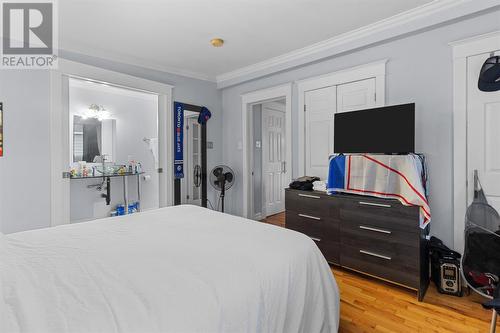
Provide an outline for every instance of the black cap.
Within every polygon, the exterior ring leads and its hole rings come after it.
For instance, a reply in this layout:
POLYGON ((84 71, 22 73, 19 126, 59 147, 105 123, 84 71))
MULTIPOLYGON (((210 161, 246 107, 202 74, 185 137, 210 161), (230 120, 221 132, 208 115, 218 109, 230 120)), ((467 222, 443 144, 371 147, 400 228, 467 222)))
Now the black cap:
POLYGON ((500 56, 492 56, 486 60, 481 69, 479 77, 478 86, 479 90, 486 92, 492 92, 500 90, 500 56))

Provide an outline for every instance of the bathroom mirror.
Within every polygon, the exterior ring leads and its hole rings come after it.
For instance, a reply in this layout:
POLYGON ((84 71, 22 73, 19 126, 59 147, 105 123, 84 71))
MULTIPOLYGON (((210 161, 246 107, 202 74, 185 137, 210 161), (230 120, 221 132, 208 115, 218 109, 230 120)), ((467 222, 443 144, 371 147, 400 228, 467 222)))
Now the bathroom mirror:
POLYGON ((116 120, 112 119, 106 119, 100 120, 96 118, 84 118, 75 114, 73 117, 73 153, 72 155, 73 163, 84 161, 88 163, 101 163, 100 156, 106 155, 106 162, 114 162, 115 151, 116 125, 116 120))

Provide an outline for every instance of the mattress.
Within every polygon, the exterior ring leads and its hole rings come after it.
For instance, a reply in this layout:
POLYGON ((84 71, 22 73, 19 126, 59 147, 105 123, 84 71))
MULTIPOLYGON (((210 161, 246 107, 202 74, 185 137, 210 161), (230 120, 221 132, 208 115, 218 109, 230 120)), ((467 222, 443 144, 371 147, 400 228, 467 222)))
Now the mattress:
POLYGON ((327 263, 313 241, 301 233, 193 206, 185 205, 138 213, 126 216, 7 235, 0 240, 0 332, 245 332, 337 332, 339 320, 339 297, 337 285, 327 263))

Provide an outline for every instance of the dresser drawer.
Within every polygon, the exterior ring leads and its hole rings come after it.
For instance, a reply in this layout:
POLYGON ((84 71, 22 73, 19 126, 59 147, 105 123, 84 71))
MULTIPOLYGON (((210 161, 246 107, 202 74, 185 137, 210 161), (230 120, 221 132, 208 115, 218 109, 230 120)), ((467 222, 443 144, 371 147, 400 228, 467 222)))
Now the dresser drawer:
POLYGON ((353 246, 342 244, 342 249, 340 258, 340 262, 342 266, 361 272, 394 282, 405 286, 417 289, 419 286, 419 268, 413 260, 410 264, 407 260, 407 256, 396 253, 390 253, 381 251, 373 250, 369 247, 353 246))
POLYGON ((287 190, 285 200, 286 211, 290 210, 308 215, 322 217, 330 217, 330 210, 332 203, 326 194, 321 194, 314 192, 297 191, 287 190))
POLYGON ((343 202, 346 204, 351 205, 347 207, 350 209, 358 209, 375 214, 383 214, 383 210, 390 210, 392 215, 402 217, 415 218, 419 216, 419 207, 415 206, 407 206, 403 205, 397 200, 391 200, 372 197, 349 197, 343 202))
POLYGON ((303 233, 312 238, 327 240, 335 242, 340 242, 340 237, 339 222, 333 219, 309 215, 287 210, 285 224, 286 228, 294 230, 303 233))
MULTIPOLYGON (((352 247, 372 253, 379 254, 385 257, 391 258, 390 263, 400 264, 407 268, 418 269, 419 260, 418 251, 419 251, 418 242, 413 242, 413 245, 405 244, 389 239, 377 239, 377 237, 368 237, 362 233, 356 231, 341 229, 341 244, 347 246, 352 247)), ((413 238, 417 239, 419 238, 415 237, 413 238)))
POLYGON ((359 203, 350 202, 343 205, 340 209, 340 219, 345 223, 353 224, 357 226, 362 225, 367 225, 385 230, 393 231, 400 231, 412 233, 420 233, 419 222, 418 208, 414 207, 405 207, 402 209, 398 206, 394 207, 389 204, 384 205, 382 204, 376 204, 379 206, 373 206, 374 203, 367 202, 359 200, 359 203), (409 208, 406 212, 404 208, 409 208))
POLYGON ((411 253, 414 253, 418 249, 420 242, 420 234, 400 230, 396 229, 391 226, 386 226, 382 227, 370 221, 362 222, 355 220, 348 221, 342 221, 341 236, 346 243, 363 240, 372 244, 380 244, 383 248, 384 244, 393 248, 399 246, 406 248, 410 248, 411 253))
POLYGON ((340 264, 340 234, 338 222, 333 220, 311 220, 300 216, 294 212, 287 211, 286 214, 286 223, 285 221, 286 228, 300 232, 310 237, 315 242, 327 261, 334 264, 340 264))

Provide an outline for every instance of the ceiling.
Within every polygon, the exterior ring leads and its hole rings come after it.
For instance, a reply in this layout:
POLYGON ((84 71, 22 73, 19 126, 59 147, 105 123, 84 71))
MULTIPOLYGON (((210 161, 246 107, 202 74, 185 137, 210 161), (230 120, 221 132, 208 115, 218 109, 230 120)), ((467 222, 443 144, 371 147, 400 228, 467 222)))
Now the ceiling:
POLYGON ((209 79, 307 46, 342 34, 428 3, 433 0, 201 0, 59 0, 59 47, 64 50, 147 67, 209 79), (223 38, 226 42, 223 48, 214 48, 208 42, 215 37, 223 38))

